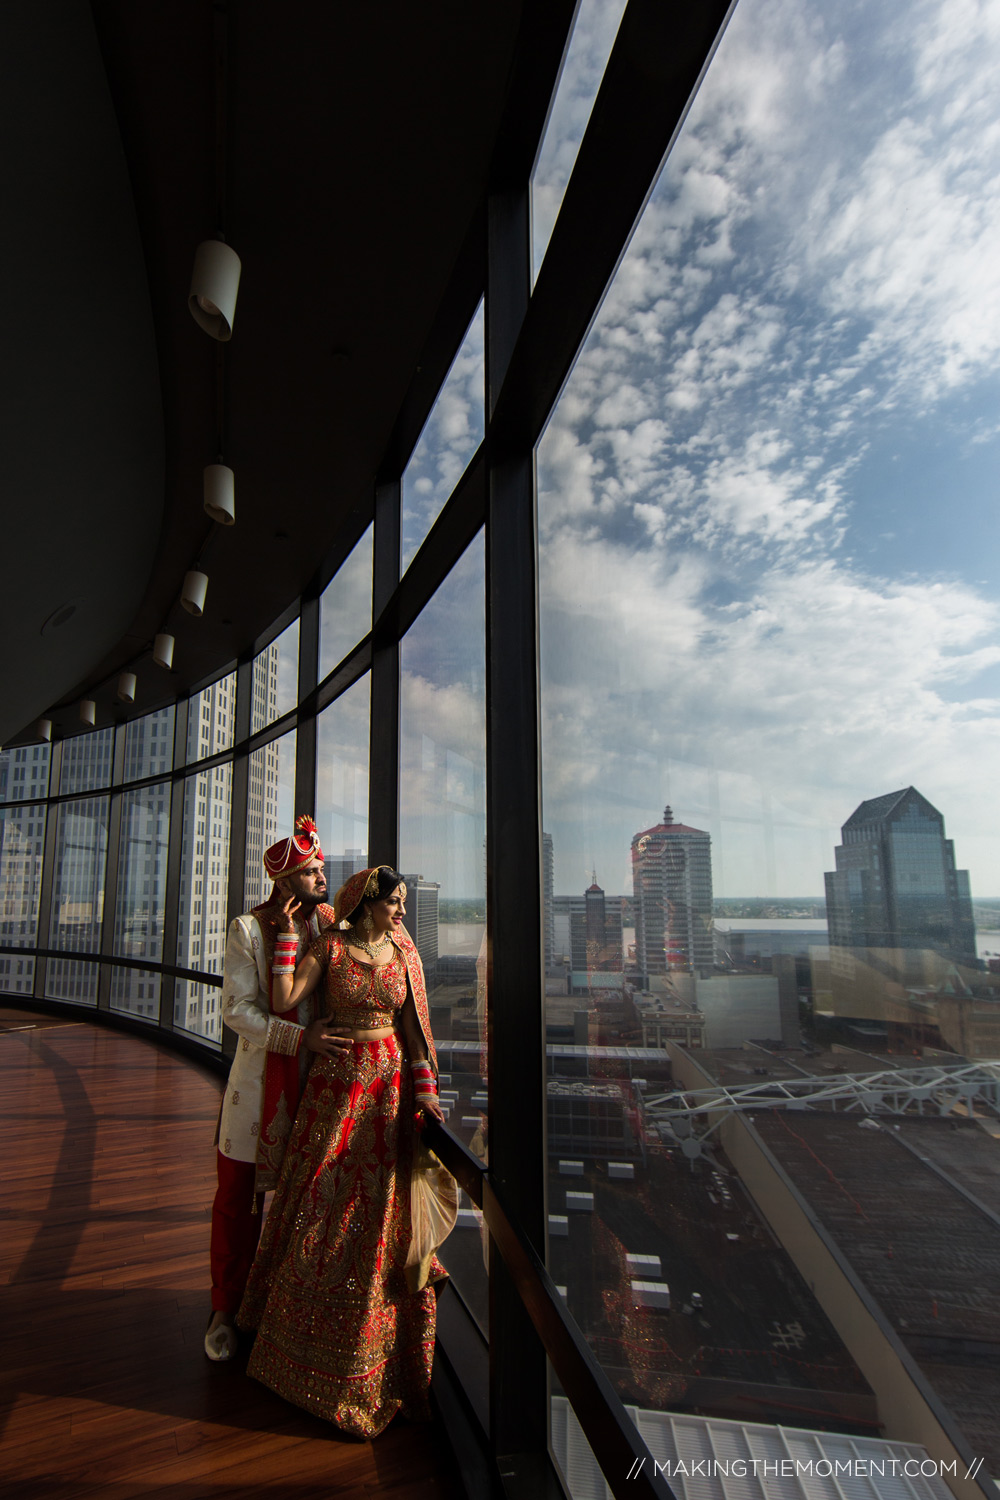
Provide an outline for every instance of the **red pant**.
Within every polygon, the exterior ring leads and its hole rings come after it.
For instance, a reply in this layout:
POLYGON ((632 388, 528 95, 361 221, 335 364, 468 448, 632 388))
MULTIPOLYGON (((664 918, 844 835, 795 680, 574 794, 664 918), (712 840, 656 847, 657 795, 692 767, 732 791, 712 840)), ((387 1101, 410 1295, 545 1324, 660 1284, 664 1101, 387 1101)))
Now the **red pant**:
POLYGON ((217 1158, 218 1186, 213 1205, 210 1250, 213 1310, 235 1314, 240 1306, 261 1231, 263 1194, 254 1194, 256 1163, 234 1160, 219 1152, 217 1158))

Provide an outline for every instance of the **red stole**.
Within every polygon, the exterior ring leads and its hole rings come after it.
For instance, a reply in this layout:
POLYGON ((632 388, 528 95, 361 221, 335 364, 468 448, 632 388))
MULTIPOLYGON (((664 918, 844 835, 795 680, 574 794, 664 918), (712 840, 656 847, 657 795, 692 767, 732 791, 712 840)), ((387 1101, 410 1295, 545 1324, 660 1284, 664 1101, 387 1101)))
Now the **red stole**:
MULTIPOLYGON (((261 1119, 256 1158, 255 1192, 271 1191, 276 1187, 289 1135, 297 1112, 302 1084, 302 1072, 300 1064, 299 1048, 292 1056, 268 1049, 265 1059, 261 1119)), ((275 908, 269 901, 253 909, 262 935, 271 1011, 274 1015, 272 961, 278 925, 275 908)), ((320 930, 330 926, 335 919, 332 907, 322 903, 315 910, 320 930)), ((299 1022, 301 1006, 280 1016, 284 1021, 299 1022)))

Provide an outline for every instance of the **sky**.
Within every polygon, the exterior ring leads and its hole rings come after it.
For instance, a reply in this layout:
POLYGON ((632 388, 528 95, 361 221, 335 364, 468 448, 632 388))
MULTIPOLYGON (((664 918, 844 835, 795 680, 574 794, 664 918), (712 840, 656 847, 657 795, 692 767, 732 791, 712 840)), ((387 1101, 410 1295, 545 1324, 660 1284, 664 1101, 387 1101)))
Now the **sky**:
MULTIPOLYGON (((548 426, 538 452, 544 821, 555 842, 556 891, 582 891, 594 870, 608 892, 630 891, 629 840, 671 804, 677 819, 711 831, 716 895, 820 895, 842 824, 862 799, 914 784, 941 810, 976 897, 1000 893, 1000 831, 991 775, 1000 739, 1000 615, 996 596, 1000 439, 1000 114, 995 84, 1000 58, 1000 3, 860 4, 741 0, 548 426)), ((537 265, 613 35, 608 9, 582 6, 560 87, 573 97, 554 106, 535 175, 537 265)))

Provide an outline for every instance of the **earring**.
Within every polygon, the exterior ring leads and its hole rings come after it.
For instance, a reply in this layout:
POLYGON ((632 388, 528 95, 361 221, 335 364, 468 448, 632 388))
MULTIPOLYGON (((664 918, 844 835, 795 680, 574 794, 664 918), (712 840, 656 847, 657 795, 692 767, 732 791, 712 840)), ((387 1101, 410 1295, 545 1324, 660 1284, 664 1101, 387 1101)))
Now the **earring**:
POLYGON ((366 941, 370 941, 373 933, 373 923, 370 911, 366 909, 360 925, 363 936, 366 941))

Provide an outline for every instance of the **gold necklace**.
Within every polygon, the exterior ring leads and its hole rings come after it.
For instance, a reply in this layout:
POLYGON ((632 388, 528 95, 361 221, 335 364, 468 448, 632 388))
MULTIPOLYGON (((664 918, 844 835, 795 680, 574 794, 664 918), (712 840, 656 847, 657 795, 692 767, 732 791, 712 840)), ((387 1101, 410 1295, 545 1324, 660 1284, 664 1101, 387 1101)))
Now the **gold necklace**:
POLYGON ((391 940, 388 932, 384 933, 379 941, 372 943, 361 938, 356 928, 351 927, 352 945, 363 951, 376 963, 379 957, 391 940))

